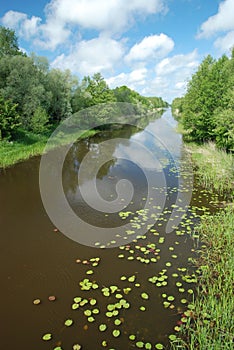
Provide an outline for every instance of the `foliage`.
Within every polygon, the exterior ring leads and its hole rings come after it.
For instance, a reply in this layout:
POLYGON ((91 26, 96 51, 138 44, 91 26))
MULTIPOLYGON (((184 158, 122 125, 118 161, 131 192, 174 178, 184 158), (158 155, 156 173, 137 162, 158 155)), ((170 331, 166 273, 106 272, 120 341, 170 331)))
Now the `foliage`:
POLYGON ((49 118, 46 112, 42 107, 38 107, 35 111, 30 121, 30 127, 31 131, 37 134, 42 134, 48 131, 48 125, 49 118))
POLYGON ((233 90, 234 82, 234 49, 232 57, 222 56, 219 60, 214 60, 209 54, 200 65, 197 71, 192 77, 188 84, 187 92, 183 98, 175 99, 172 104, 173 110, 177 110, 180 119, 184 128, 192 139, 199 142, 210 141, 215 141, 219 147, 229 150, 234 149, 233 128, 234 130, 234 109, 233 98, 234 94, 233 90))
POLYGON ((6 28, 2 26, 0 26, 0 58, 6 56, 23 55, 18 46, 18 41, 14 31, 8 28, 6 28))
POLYGON ((9 100, 4 100, 0 95, 0 140, 4 138, 10 138, 12 137, 14 132, 20 125, 19 116, 16 110, 17 106, 16 104, 9 100))

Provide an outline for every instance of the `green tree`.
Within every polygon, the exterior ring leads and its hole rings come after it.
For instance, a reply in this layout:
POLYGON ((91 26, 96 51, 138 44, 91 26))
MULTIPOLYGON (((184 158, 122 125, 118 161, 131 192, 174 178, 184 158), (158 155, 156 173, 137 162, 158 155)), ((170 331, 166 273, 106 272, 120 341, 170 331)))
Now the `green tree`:
POLYGON ((12 138, 13 135, 17 128, 21 125, 19 116, 16 110, 18 106, 11 101, 9 100, 4 100, 4 98, 0 96, 0 140, 6 138, 12 138))
POLYGON ((35 111, 30 121, 30 125, 29 126, 32 131, 37 134, 42 134, 48 131, 48 126, 49 118, 46 112, 43 108, 39 106, 35 111))
POLYGON ((18 41, 14 30, 0 26, 0 58, 6 56, 23 55, 18 46, 18 41))

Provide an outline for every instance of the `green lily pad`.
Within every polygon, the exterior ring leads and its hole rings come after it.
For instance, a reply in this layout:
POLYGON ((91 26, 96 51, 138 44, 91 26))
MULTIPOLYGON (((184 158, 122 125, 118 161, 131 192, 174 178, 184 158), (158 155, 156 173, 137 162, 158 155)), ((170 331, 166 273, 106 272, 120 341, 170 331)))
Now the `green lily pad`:
POLYGON ((73 350, 81 350, 82 346, 79 344, 74 344, 73 346, 73 350))
POLYGON ((44 334, 42 338, 44 341, 48 341, 52 339, 52 334, 48 333, 46 334, 44 334))
POLYGON ((91 307, 92 306, 96 305, 97 301, 96 299, 91 299, 90 302, 91 307))
POLYGON ((85 310, 84 313, 84 315, 88 317, 89 316, 91 316, 92 312, 91 310, 85 310))
POLYGON ((149 298, 148 294, 144 292, 144 293, 141 294, 142 299, 148 300, 149 298))
POLYGON ((72 305, 72 309, 75 310, 79 308, 79 304, 75 303, 72 305))
POLYGON ((118 330, 113 330, 112 334, 113 334, 114 337, 119 337, 121 332, 118 330))
POLYGON ((73 320, 72 319, 68 319, 64 322, 65 326, 69 327, 73 324, 73 320))
POLYGON ((136 336, 132 334, 130 336, 129 334, 129 339, 133 341, 136 339, 136 336))
POLYGON ((105 324, 101 324, 99 325, 99 329, 102 333, 103 332, 107 329, 107 325, 105 324))
POLYGON ((143 348, 144 347, 144 343, 142 341, 138 341, 137 343, 136 341, 136 347, 139 348, 143 348))
POLYGON ((155 346, 155 348, 159 350, 164 349, 164 347, 161 343, 157 343, 155 346))
POLYGON ((114 322, 115 325, 118 326, 122 323, 120 319, 116 319, 114 322))
POLYGON ((95 318, 91 316, 90 317, 89 316, 87 320, 89 320, 87 321, 91 323, 95 321, 95 318))
POLYGON ((169 336, 169 340, 174 341, 177 339, 176 335, 172 334, 170 335, 169 336))
POLYGON ((149 342, 145 344, 145 349, 149 350, 153 349, 152 348, 151 342, 150 344, 149 342))

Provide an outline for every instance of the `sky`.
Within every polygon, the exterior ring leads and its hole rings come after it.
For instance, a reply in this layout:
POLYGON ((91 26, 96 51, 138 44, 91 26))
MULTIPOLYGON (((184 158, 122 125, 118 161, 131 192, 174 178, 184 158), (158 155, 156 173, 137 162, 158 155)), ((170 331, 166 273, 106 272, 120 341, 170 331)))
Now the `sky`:
POLYGON ((229 56, 234 45, 234 0, 83 0, 39 0, 35 1, 23 0, 8 0, 0 3, 0 25, 10 28, 15 30, 20 48, 30 55, 32 52, 39 56, 46 56, 50 63, 51 68, 68 69, 81 80, 85 76, 100 72, 107 82, 110 88, 125 85, 146 96, 160 96, 165 100, 169 102, 185 93, 187 83, 202 61, 209 53, 216 59, 225 54, 229 56))

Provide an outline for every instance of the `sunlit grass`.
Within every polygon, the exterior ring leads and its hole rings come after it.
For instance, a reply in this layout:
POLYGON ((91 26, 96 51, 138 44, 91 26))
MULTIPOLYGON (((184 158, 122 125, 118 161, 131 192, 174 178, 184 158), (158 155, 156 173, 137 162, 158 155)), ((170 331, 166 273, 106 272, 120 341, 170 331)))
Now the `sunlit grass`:
MULTIPOLYGON (((0 168, 5 168, 15 164, 21 161, 26 160, 34 156, 43 154, 46 145, 49 137, 49 135, 36 135, 32 133, 26 132, 21 131, 18 136, 16 141, 10 141, 12 142, 4 141, 0 141, 0 168)), ((81 138, 83 138, 91 136, 98 132, 97 130, 89 130, 87 131, 80 131, 75 133, 59 135, 58 137, 54 139, 54 143, 49 145, 49 149, 67 144, 71 142, 71 140, 78 138, 81 134, 81 138)))
POLYGON ((218 150, 213 143, 209 143, 202 145, 190 144, 186 144, 187 151, 191 153, 191 155, 195 168, 195 172, 201 185, 209 189, 213 190, 213 189, 223 195, 223 194, 232 199, 234 198, 234 158, 233 154, 224 152, 223 150, 218 150))
POLYGON ((207 349, 217 350, 224 349, 228 350, 232 348, 234 336, 233 327, 233 313, 234 309, 233 296, 233 288, 234 272, 233 268, 234 254, 234 239, 233 235, 234 229, 234 212, 233 208, 226 208, 225 210, 215 215, 204 218, 197 230, 200 235, 201 242, 205 246, 201 251, 199 259, 195 263, 200 272, 199 284, 197 290, 197 295, 194 304, 193 316, 189 319, 180 336, 185 340, 178 340, 171 344, 171 349, 198 349, 203 350, 207 349))

